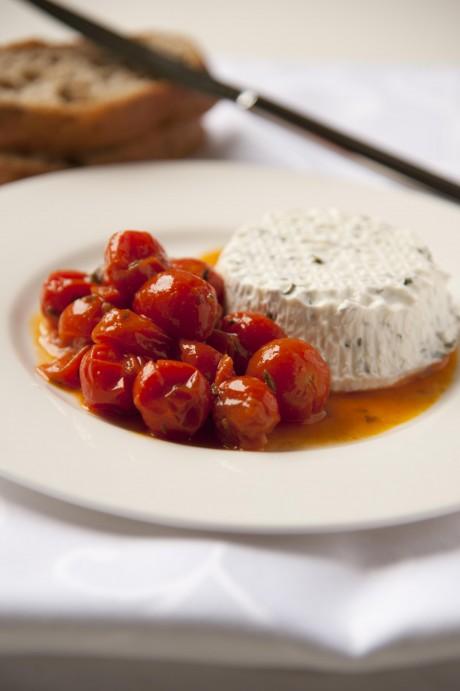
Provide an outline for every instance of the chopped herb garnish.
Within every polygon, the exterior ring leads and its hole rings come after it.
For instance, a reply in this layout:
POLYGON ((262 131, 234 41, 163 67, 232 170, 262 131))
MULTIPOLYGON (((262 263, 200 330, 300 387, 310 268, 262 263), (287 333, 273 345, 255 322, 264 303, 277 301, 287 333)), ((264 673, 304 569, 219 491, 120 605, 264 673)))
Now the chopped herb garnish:
POLYGON ((102 284, 103 280, 103 268, 101 267, 97 267, 90 275, 90 280, 92 283, 99 284, 97 285, 102 284))
POLYGON ((368 423, 373 423, 377 422, 379 418, 376 416, 366 414, 364 417, 365 421, 368 423))
POLYGON ((268 387, 275 393, 276 393, 276 385, 270 373, 266 370, 264 370, 263 377, 264 380, 268 387))
POLYGON ((317 264, 324 264, 324 261, 319 257, 315 256, 314 258, 313 256, 313 262, 317 264))
POLYGON ((410 285, 413 283, 413 279, 412 279, 409 277, 408 277, 404 279, 404 284, 405 286, 410 285))
POLYGON ((361 337, 359 337, 356 342, 358 347, 362 346, 362 342, 363 342, 361 337))
POLYGON ((350 348, 351 346, 350 342, 348 341, 346 341, 344 342, 345 348, 350 348))

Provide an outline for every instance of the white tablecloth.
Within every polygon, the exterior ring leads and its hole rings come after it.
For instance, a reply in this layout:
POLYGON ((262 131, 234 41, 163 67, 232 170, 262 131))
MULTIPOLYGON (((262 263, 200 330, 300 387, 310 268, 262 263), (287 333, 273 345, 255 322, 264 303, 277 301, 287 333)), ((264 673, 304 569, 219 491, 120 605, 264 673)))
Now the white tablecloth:
MULTIPOLYGON (((300 668, 333 672, 383 669, 439 663, 460 656, 460 516, 456 515, 410 526, 336 535, 252 538, 170 530, 97 514, 0 482, 0 678, 10 678, 12 656, 41 654, 106 658, 136 658, 257 667, 300 668)), ((215 65, 222 75, 253 85, 440 170, 460 178, 460 69, 345 65, 277 65, 220 61, 215 65)), ((203 157, 257 162, 368 180, 373 185, 401 184, 315 142, 239 111, 229 104, 220 104, 207 118, 209 136, 203 157)), ((460 669, 448 664, 449 679, 460 679, 460 669)), ((417 689, 429 680, 428 672, 418 677, 417 689)))

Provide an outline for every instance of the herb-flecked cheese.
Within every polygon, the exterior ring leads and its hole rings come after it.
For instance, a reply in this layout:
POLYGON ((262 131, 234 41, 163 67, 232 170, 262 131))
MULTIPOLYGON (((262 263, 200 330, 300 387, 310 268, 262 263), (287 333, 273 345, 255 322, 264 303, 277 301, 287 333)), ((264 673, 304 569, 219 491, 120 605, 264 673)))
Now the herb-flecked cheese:
POLYGON ((269 213, 259 224, 244 226, 236 231, 222 253, 216 267, 225 280, 228 311, 247 310, 260 311, 274 319, 290 336, 303 338, 319 349, 330 366, 333 390, 347 391, 379 388, 391 385, 441 360, 456 347, 459 334, 460 319, 447 288, 447 275, 436 266, 428 249, 411 232, 365 216, 347 215, 334 209, 269 213))

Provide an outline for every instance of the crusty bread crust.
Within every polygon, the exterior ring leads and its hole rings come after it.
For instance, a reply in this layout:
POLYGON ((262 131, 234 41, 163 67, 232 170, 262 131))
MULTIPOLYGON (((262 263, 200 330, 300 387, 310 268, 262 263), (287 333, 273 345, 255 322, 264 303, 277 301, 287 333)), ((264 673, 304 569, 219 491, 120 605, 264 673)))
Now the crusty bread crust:
POLYGON ((69 167, 67 163, 63 161, 48 159, 46 157, 34 156, 25 156, 10 154, 0 153, 0 185, 17 180, 28 177, 45 173, 64 169, 69 167))
POLYGON ((195 118, 190 120, 169 124, 160 128, 155 128, 141 137, 135 138, 126 143, 114 148, 104 149, 89 153, 81 158, 81 163, 89 165, 95 165, 131 161, 174 159, 189 155, 193 152, 202 144, 204 137, 204 132, 199 119, 195 118))
MULTIPOLYGON (((32 102, 15 96, 13 88, 10 96, 0 98, 0 150, 29 154, 46 151, 47 155, 78 160, 87 152, 115 147, 145 135, 154 128, 173 120, 194 119, 206 111, 214 102, 207 97, 162 80, 147 80, 119 65, 96 48, 83 42, 70 45, 54 45, 39 41, 25 41, 0 48, 0 57, 7 52, 13 57, 22 51, 44 51, 49 49, 65 58, 65 51, 73 51, 73 55, 83 53, 86 61, 89 54, 98 64, 113 70, 121 70, 127 74, 127 87, 114 97, 53 102, 40 101, 32 102)), ((189 40, 181 37, 157 34, 152 34, 141 39, 161 50, 180 57, 195 67, 203 67, 203 61, 197 49, 189 40)), ((101 93, 105 86, 101 81, 101 93)))
POLYGON ((191 154, 202 144, 204 137, 204 132, 199 119, 195 118, 190 120, 174 122, 165 126, 153 128, 143 136, 135 138, 117 147, 104 149, 82 155, 72 163, 63 159, 54 159, 44 155, 36 155, 0 153, 0 185, 27 177, 69 168, 76 164, 85 165, 98 165, 134 161, 169 159, 180 158, 191 154))

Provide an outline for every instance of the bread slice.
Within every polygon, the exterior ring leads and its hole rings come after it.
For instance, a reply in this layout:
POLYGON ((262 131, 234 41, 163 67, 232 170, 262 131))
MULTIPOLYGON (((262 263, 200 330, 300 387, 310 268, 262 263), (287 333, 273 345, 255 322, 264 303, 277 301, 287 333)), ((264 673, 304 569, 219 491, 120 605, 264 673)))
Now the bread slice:
MULTIPOLYGON (((49 157, 77 158, 88 152, 120 146, 170 121, 193 119, 205 112, 214 103, 210 98, 163 80, 151 80, 131 70, 91 44, 82 41, 74 44, 51 44, 36 40, 21 42, 0 48, 0 150, 28 154, 46 152, 49 157)), ((165 53, 181 59, 196 68, 204 68, 203 58, 192 42, 180 36, 155 33, 146 35, 138 39, 165 53)))
POLYGON ((0 185, 27 177, 64 169, 70 166, 64 160, 55 160, 42 156, 23 155, 11 153, 0 153, 0 185))
POLYGON ((94 165, 132 161, 168 159, 175 159, 189 155, 203 143, 204 133, 199 117, 187 120, 170 123, 165 126, 154 128, 149 132, 141 137, 135 138, 117 147, 102 149, 79 156, 79 162, 88 165, 94 165))
POLYGON ((174 122, 164 126, 153 128, 143 136, 135 138, 117 147, 102 149, 92 152, 81 154, 72 161, 50 157, 45 154, 37 155, 0 152, 0 184, 39 174, 65 169, 78 165, 95 165, 133 161, 171 159, 184 157, 194 152, 202 144, 204 137, 204 132, 199 118, 194 118, 189 120, 174 122))

